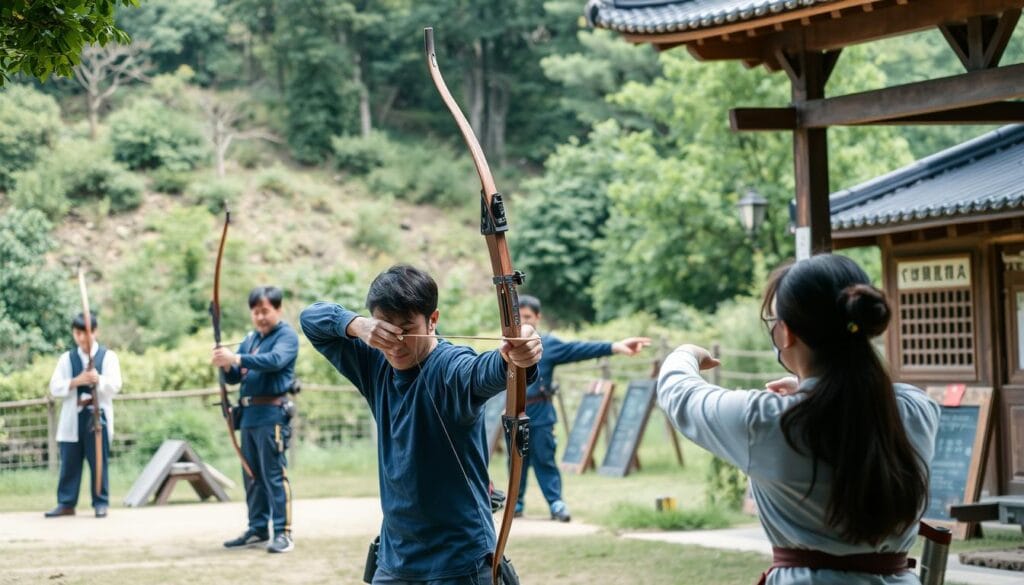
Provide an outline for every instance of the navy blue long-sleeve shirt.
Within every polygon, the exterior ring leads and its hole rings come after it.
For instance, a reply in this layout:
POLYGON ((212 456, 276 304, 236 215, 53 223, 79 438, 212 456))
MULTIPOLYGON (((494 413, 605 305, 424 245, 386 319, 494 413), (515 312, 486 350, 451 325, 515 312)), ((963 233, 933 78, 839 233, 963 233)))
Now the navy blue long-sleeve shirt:
MULTIPOLYGON (((382 352, 345 333, 349 325, 358 315, 338 305, 318 302, 304 310, 300 318, 302 330, 314 347, 359 390, 369 405, 377 425, 379 477, 383 521, 378 566, 401 580, 430 580, 469 575, 495 546, 495 534, 488 495, 488 452, 485 441, 482 408, 486 401, 506 388, 506 364, 498 351, 481 353, 442 340, 417 368, 396 371, 386 360, 382 352)), ((536 368, 528 369, 528 380, 536 376, 536 368)))
MULTIPOLYGON (((240 345, 237 353, 240 357, 241 365, 232 367, 229 371, 224 372, 224 381, 229 384, 241 383, 240 396, 244 397, 267 396, 280 396, 287 392, 293 383, 295 367, 298 351, 298 336, 294 329, 285 322, 281 321, 264 336, 255 330, 249 333, 240 345)), ((243 408, 241 427, 246 428, 265 425, 282 424, 284 420, 284 413, 280 407, 271 405, 253 405, 243 408)))
MULTIPOLYGON (((612 355, 612 342, 565 342, 549 334, 542 335, 543 354, 538 366, 537 380, 527 388, 527 400, 534 399, 543 395, 542 389, 549 389, 553 381, 555 367, 559 365, 612 355)), ((550 400, 541 400, 528 405, 526 411, 532 426, 538 427, 555 424, 557 419, 554 407, 550 400)))

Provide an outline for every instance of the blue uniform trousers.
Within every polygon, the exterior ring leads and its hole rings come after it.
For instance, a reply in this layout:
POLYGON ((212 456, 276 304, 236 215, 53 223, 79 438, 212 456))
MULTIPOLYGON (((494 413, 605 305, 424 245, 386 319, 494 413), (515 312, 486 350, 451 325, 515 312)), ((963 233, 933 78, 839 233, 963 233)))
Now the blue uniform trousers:
POLYGON ((427 580, 428 581, 410 581, 400 579, 389 574, 382 569, 377 569, 372 580, 372 585, 493 585, 492 576, 492 568, 486 559, 482 559, 474 574, 466 576, 427 580))
POLYGON ((291 509, 292 495, 286 471, 285 441, 290 430, 286 425, 274 424, 241 429, 241 449, 255 476, 255 481, 243 472, 247 499, 249 528, 262 533, 268 533, 268 526, 273 522, 274 534, 291 531, 291 509))
POLYGON ((562 499, 562 489, 560 472, 556 462, 556 440, 554 432, 554 424, 530 428, 530 442, 528 456, 524 459, 522 472, 520 480, 519 503, 524 502, 527 480, 528 470, 532 467, 543 494, 549 505, 562 499))
POLYGON ((106 418, 101 410, 103 460, 101 492, 97 495, 94 490, 96 469, 95 448, 95 440, 92 428, 92 408, 83 408, 78 414, 78 442, 58 442, 60 454, 60 474, 57 493, 58 503, 64 507, 73 508, 77 506, 83 469, 83 460, 87 461, 91 472, 91 478, 89 484, 93 507, 109 505, 108 487, 109 477, 109 443, 106 418))

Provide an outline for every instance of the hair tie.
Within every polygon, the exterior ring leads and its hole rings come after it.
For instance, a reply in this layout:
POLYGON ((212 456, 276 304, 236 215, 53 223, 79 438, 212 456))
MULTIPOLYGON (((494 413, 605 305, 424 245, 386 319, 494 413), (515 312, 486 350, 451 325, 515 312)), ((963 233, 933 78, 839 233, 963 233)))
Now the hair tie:
POLYGON ((847 323, 847 329, 851 334, 855 334, 859 331, 859 327, 855 322, 851 321, 847 323))

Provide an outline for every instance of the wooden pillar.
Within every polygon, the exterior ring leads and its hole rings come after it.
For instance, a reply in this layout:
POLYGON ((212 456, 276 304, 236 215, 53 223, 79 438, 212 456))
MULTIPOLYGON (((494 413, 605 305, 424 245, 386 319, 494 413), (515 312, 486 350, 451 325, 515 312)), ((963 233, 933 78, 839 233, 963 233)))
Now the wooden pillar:
MULTIPOLYGON (((799 123, 794 131, 794 163, 796 199, 796 227, 810 229, 810 250, 812 254, 831 251, 832 247, 829 201, 828 154, 826 128, 803 128, 799 123)), ((795 54, 782 54, 779 59, 791 80, 793 106, 799 112, 804 101, 824 98, 824 88, 839 53, 804 52, 795 54)), ((797 242, 800 247, 801 236, 798 231, 797 242)), ((798 248, 797 257, 802 257, 798 248)))

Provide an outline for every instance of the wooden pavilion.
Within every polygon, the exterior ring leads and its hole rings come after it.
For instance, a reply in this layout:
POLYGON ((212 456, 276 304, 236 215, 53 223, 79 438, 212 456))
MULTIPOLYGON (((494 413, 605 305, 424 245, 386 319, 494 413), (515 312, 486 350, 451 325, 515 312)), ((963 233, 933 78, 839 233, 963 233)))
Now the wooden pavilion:
POLYGON ((896 302, 897 317, 885 343, 895 378, 920 385, 960 383, 993 387, 996 395, 994 442, 983 474, 988 495, 1024 494, 1024 186, 1024 128, 1003 129, 830 197, 826 130, 835 125, 1000 124, 1024 121, 1024 64, 998 65, 1018 22, 1024 0, 589 0, 585 15, 593 26, 617 31, 633 43, 650 43, 661 51, 683 46, 698 60, 734 60, 770 71, 784 71, 791 81, 791 104, 730 110, 730 124, 735 131, 789 131, 793 133, 798 258, 833 249, 833 229, 839 246, 877 245, 882 249, 885 289, 896 302), (844 47, 935 28, 940 30, 965 70, 962 74, 840 96, 826 96, 826 84, 844 47))
POLYGON ((785 71, 791 82, 792 103, 760 108, 734 108, 730 113, 732 128, 738 131, 789 131, 793 133, 798 258, 832 248, 829 208, 827 129, 832 126, 886 124, 1000 124, 1024 121, 1024 93, 1024 64, 998 66, 1021 14, 1024 0, 589 0, 585 14, 591 25, 616 31, 633 43, 650 43, 661 51, 683 46, 698 60, 733 60, 772 71, 785 71), (940 29, 966 71, 958 75, 841 96, 825 97, 826 84, 844 47, 933 28, 940 29))

